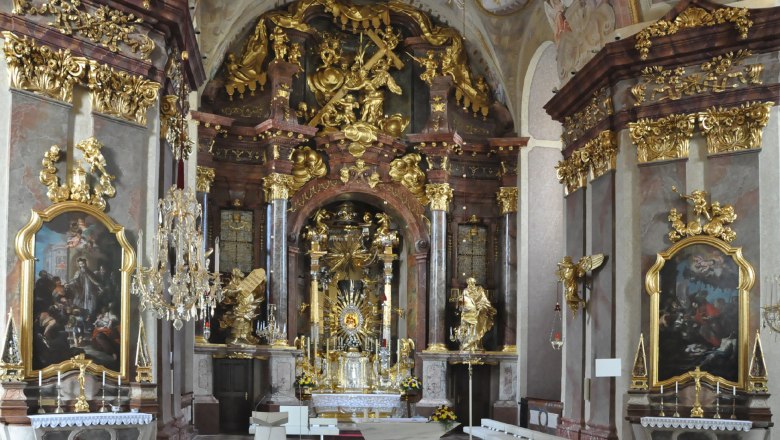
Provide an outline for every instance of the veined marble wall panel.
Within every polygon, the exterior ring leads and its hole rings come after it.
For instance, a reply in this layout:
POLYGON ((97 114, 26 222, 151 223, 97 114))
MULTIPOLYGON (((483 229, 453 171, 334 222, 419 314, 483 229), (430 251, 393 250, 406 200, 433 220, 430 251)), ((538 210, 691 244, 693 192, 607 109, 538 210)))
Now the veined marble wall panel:
POLYGON ((592 289, 586 294, 588 318, 590 328, 591 348, 591 364, 592 372, 590 401, 599 403, 590 405, 589 428, 608 431, 615 421, 614 402, 611 398, 615 387, 615 379, 607 377, 595 377, 595 360, 615 357, 615 263, 616 259, 615 250, 615 172, 610 172, 591 183, 590 188, 592 217, 589 222, 591 252, 595 254, 602 253, 606 255, 606 259, 602 266, 593 272, 592 281, 592 289))
POLYGON ((646 343, 649 343, 649 297, 645 289, 644 276, 656 260, 657 253, 664 251, 671 245, 666 236, 670 229, 670 224, 667 220, 670 209, 674 207, 686 213, 686 204, 679 196, 671 190, 672 186, 679 188, 685 188, 686 182, 686 160, 639 166, 640 208, 639 213, 641 253, 641 282, 637 288, 643 293, 642 300, 642 330, 646 336, 646 343))
MULTIPOLYGON (((760 324, 760 307, 759 303, 762 272, 768 275, 774 273, 768 266, 764 271, 760 270, 760 245, 762 230, 759 205, 760 199, 759 175, 756 171, 759 167, 759 154, 756 150, 745 154, 726 155, 710 157, 707 162, 706 189, 710 194, 710 201, 733 205, 738 217, 733 224, 733 228, 737 233, 736 240, 730 244, 737 247, 742 247, 743 257, 756 269, 756 276, 754 285, 750 293, 750 328, 758 328, 760 324)), ((778 227, 765 223, 764 228, 778 227)), ((754 336, 752 331, 749 335, 749 341, 753 340, 754 336)), ((776 144, 766 148, 777 148, 776 144)))
MULTIPOLYGON (((42 210, 51 204, 46 195, 46 187, 38 181, 43 155, 54 143, 64 148, 68 143, 70 105, 59 102, 24 91, 13 90, 1 92, 11 94, 10 106, 5 110, 10 117, 10 126, 7 144, 0 146, 7 151, 7 163, 0 165, 4 169, 8 170, 8 191, 6 195, 9 208, 5 226, 7 233, 6 250, 7 254, 6 267, 6 308, 12 308, 18 326, 20 322, 20 286, 21 264, 16 256, 15 245, 15 234, 30 221, 31 209, 42 210)), ((58 166, 60 179, 65 178, 65 168, 63 160, 58 166)), ((5 323, 5 315, 0 320, 5 323)))
MULTIPOLYGON (((551 379, 560 376, 562 352, 552 349, 549 341, 553 311, 556 301, 560 299, 555 274, 557 263, 563 256, 564 248, 563 227, 564 203, 561 198, 562 186, 556 181, 554 173, 550 172, 560 158, 560 150, 556 148, 534 147, 527 153, 528 166, 521 169, 527 169, 528 177, 523 179, 529 199, 527 211, 518 210, 518 217, 525 217, 530 232, 527 237, 527 261, 519 261, 519 264, 528 266, 528 275, 525 280, 519 278, 518 285, 526 284, 527 293, 527 323, 522 326, 532 330, 527 331, 527 338, 518 342, 518 348, 527 358, 527 365, 521 373, 527 376, 527 387, 524 393, 525 397, 554 400, 559 400, 561 396, 561 382, 551 379), (541 200, 548 201, 542 210, 538 207, 541 200)), ((522 327, 519 321, 518 330, 522 327)), ((576 193, 572 197, 579 197, 576 193)))
MULTIPOLYGON (((566 305, 562 304, 564 316, 565 338, 565 356, 566 362, 563 381, 564 386, 563 399, 566 404, 564 408, 564 418, 574 422, 581 422, 584 415, 584 385, 585 363, 584 355, 585 321, 585 315, 581 309, 574 318, 566 305)), ((586 189, 581 189, 569 195, 565 200, 566 216, 566 254, 576 261, 584 255, 585 231, 586 189)))

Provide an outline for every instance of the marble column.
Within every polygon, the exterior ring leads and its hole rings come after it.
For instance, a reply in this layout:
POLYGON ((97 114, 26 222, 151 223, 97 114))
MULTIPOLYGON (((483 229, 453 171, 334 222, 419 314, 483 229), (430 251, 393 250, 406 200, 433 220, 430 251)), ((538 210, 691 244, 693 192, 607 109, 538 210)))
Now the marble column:
POLYGON ((431 216, 431 232, 430 263, 428 297, 428 343, 426 351, 435 352, 446 352, 445 339, 446 335, 445 324, 445 310, 447 299, 446 263, 447 219, 447 211, 452 198, 452 189, 448 183, 435 183, 426 185, 426 194, 430 202, 431 216))
POLYGON ((517 257, 516 239, 518 187, 501 187, 497 194, 497 198, 501 214, 499 240, 500 252, 499 256, 500 274, 500 290, 503 301, 503 347, 501 351, 516 353, 517 329, 517 257))
MULTIPOLYGON (((208 197, 210 192, 210 188, 214 181, 215 177, 215 169, 202 166, 197 166, 196 171, 196 180, 197 198, 200 202, 202 211, 202 219, 201 226, 203 242, 203 246, 208 248, 208 197)), ((194 327, 195 337, 195 343, 208 343, 208 339, 204 337, 203 330, 206 321, 208 321, 208 316, 204 316, 204 320, 197 320, 194 327)))
MULTIPOLYGON (((268 204, 267 223, 267 267, 268 287, 267 304, 275 304, 277 312, 276 320, 279 326, 285 326, 288 314, 287 275, 288 264, 287 257, 287 216, 288 200, 290 193, 289 189, 292 182, 292 176, 278 173, 272 173, 263 179, 266 198, 268 204)), ((288 332, 293 330, 288 326, 288 332)))

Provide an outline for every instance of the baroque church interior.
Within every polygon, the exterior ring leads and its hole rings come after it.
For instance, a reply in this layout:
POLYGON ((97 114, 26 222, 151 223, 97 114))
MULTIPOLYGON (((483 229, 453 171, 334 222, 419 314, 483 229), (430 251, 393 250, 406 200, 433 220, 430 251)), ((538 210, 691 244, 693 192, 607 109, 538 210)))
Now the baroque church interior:
POLYGON ((0 257, 2 346, 0 350, 0 439, 304 438, 427 439, 775 439, 772 414, 780 409, 771 391, 780 384, 780 271, 780 229, 780 0, 0 0, 0 257))

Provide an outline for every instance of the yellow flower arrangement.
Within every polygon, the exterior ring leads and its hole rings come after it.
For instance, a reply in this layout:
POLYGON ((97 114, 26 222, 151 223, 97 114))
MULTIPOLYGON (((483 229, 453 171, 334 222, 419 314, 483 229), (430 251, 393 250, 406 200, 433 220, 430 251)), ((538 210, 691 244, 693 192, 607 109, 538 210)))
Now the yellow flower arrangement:
POLYGON ((443 423, 447 429, 454 423, 458 420, 454 412, 454 410, 450 407, 445 405, 441 405, 434 411, 430 418, 431 421, 443 423))
POLYGON ((302 373, 296 377, 295 386, 302 388, 314 387, 316 384, 312 376, 307 373, 302 373))
POLYGON ((401 382, 400 386, 403 391, 408 392, 420 391, 422 386, 421 382, 416 376, 410 376, 401 382))

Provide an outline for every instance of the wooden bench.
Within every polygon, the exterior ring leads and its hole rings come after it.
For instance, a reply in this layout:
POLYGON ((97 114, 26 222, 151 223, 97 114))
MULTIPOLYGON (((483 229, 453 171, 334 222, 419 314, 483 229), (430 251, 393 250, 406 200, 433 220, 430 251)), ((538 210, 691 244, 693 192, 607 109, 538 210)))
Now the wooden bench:
POLYGON ((464 427, 463 431, 467 434, 471 433, 475 437, 487 440, 515 440, 519 439, 536 440, 559 440, 563 438, 553 435, 539 432, 490 419, 481 419, 481 426, 477 427, 464 427))

